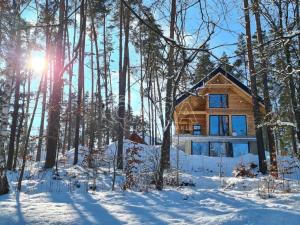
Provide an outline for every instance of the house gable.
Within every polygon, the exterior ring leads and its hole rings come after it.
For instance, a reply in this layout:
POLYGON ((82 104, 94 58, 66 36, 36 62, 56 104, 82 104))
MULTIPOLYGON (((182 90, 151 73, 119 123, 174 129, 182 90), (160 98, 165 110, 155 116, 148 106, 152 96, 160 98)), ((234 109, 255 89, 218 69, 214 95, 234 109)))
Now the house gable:
MULTIPOLYGON (((218 67, 215 69, 205 77, 197 83, 185 93, 182 94, 176 101, 176 106, 178 105, 187 98, 194 94, 195 95, 196 95, 198 91, 196 90, 200 90, 203 88, 208 84, 215 84, 215 88, 216 87, 219 82, 220 88, 224 88, 224 84, 226 84, 225 80, 230 81, 227 83, 235 85, 241 92, 240 91, 241 94, 249 96, 251 99, 251 90, 241 82, 232 75, 224 70, 220 67, 218 67)), ((263 99, 259 97, 259 101, 262 106, 263 106, 263 99)))
MULTIPOLYGON (((252 108, 252 98, 251 93, 245 91, 238 85, 224 75, 224 74, 219 73, 215 76, 205 84, 202 88, 195 92, 198 96, 210 94, 226 94, 230 95, 230 101, 234 97, 235 97, 235 101, 231 101, 229 103, 229 108, 233 108, 233 105, 231 104, 230 103, 234 102, 234 104, 239 104, 241 108, 249 107, 249 103, 250 104, 252 108)), ((264 105, 260 100, 261 111, 265 110, 264 109, 264 105)))
MULTIPOLYGON (((250 90, 240 82, 220 68, 218 68, 203 79, 190 89, 190 91, 181 96, 177 101, 174 113, 174 119, 176 130, 176 132, 192 133, 194 124, 199 124, 201 127, 203 135, 209 135, 209 121, 210 115, 229 115, 229 121, 231 124, 231 115, 245 115, 247 119, 247 123, 248 135, 254 135, 255 133, 254 118, 253 113, 252 98, 250 90), (226 94, 228 97, 228 107, 224 108, 209 108, 209 94, 226 94)), ((264 112, 264 105, 260 101, 260 108, 261 112, 264 112)), ((231 127, 229 127, 230 133, 232 133, 231 127)))

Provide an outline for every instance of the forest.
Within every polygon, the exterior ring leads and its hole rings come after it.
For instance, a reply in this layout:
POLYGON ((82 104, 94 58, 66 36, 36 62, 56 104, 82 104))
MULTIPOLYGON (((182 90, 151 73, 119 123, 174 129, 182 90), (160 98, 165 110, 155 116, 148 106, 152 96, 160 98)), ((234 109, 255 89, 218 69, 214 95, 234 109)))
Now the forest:
MULTIPOLYGON (((63 224, 139 224, 146 221, 158 224, 243 224, 248 221, 252 224, 262 224, 268 218, 254 220, 246 209, 253 206, 248 202, 242 203, 244 186, 249 186, 247 198, 254 200, 255 215, 262 216, 269 212, 259 210, 262 199, 272 199, 271 214, 275 215, 269 224, 296 224, 300 217, 300 15, 299 0, 232 0, 228 1, 190 0, 0 0, 0 224, 36 224, 37 220, 28 214, 5 209, 25 202, 37 193, 76 193, 84 196, 91 191, 95 194, 94 199, 81 202, 91 214, 84 219, 83 213, 72 209, 79 219, 71 216, 63 224), (174 133, 174 112, 178 98, 219 65, 251 90, 251 94, 257 146, 257 155, 248 155, 240 159, 212 158, 201 156, 185 155, 172 140, 174 133), (218 193, 227 190, 237 201, 230 206, 236 214, 231 218, 221 218, 217 213, 205 221, 205 210, 189 219, 188 214, 180 214, 180 206, 169 202, 159 208, 159 200, 153 200, 158 206, 151 215, 136 209, 130 215, 126 203, 135 205, 134 194, 124 197, 120 193, 125 191, 144 192, 160 195, 161 199, 185 200, 202 199, 202 188, 218 193), (102 205, 103 222, 92 207, 91 202, 110 204, 110 199, 124 206, 125 212, 110 205, 102 205), (256 173, 247 167, 254 161, 257 165, 256 173), (261 98, 265 108, 264 114, 258 110, 261 98), (291 204, 280 205, 281 198, 286 198, 291 204), (159 210, 170 213, 159 218, 159 210), (241 204, 245 209, 244 214, 237 210, 241 204), (282 197, 282 193, 289 193, 289 197, 282 197), (234 185, 240 193, 235 195, 234 185), (237 179, 233 174, 243 174, 237 179), (196 164, 202 160, 201 168, 196 164), (170 219, 178 217, 177 222, 170 219), (243 219, 237 217, 240 212, 243 219)), ((42 224, 61 224, 53 212, 42 224)), ((206 207, 200 203, 188 202, 191 214, 199 207, 206 207)), ((220 201, 212 197, 221 211, 227 197, 223 194, 220 201)), ((150 204, 143 194, 137 194, 141 204, 150 204)), ((37 199, 35 211, 48 205, 40 205, 37 199)), ((83 201, 77 195, 69 201, 83 201)), ((60 197, 66 201, 66 208, 71 205, 65 196, 60 197)), ((53 198, 49 201, 56 205, 60 200, 53 198)))

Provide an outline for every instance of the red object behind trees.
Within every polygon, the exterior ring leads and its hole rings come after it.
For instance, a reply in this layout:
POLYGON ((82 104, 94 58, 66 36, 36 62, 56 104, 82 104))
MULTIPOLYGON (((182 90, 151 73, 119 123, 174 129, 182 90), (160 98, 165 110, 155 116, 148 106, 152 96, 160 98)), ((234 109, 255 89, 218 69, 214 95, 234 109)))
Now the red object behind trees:
POLYGON ((135 143, 141 144, 145 144, 142 138, 136 133, 132 133, 129 137, 129 140, 135 143))

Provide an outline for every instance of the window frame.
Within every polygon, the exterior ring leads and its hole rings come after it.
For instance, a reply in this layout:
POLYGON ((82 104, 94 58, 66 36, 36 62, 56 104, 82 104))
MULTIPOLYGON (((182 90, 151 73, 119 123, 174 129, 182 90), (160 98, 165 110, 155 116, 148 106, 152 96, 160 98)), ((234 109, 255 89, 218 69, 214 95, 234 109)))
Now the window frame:
POLYGON ((212 136, 229 136, 229 125, 230 127, 229 123, 230 123, 229 119, 229 115, 209 115, 209 135, 212 136), (218 134, 211 134, 211 117, 214 117, 212 116, 217 116, 218 118, 218 121, 221 116, 223 116, 227 117, 227 131, 225 135, 221 135, 220 129, 220 125, 219 120, 218 123, 218 134))
POLYGON ((200 136, 201 134, 201 126, 198 122, 197 124, 193 124, 193 128, 192 133, 194 135, 200 136), (199 126, 199 129, 195 129, 195 126, 199 126), (194 132, 196 132, 199 131, 199 134, 195 134, 194 132))
POLYGON ((221 157, 221 155, 215 155, 217 156, 212 155, 211 150, 212 149, 211 145, 214 144, 219 144, 224 145, 224 153, 220 153, 223 154, 222 157, 229 157, 227 156, 228 146, 228 142, 216 141, 210 141, 209 144, 209 156, 216 157, 221 157))
POLYGON ((232 154, 232 156, 233 158, 242 156, 243 155, 237 156, 236 157, 234 153, 234 149, 233 145, 236 144, 247 144, 247 149, 248 149, 247 153, 248 155, 251 151, 250 150, 250 145, 249 141, 245 141, 247 142, 231 142, 232 154))
POLYGON ((191 155, 197 155, 210 156, 210 142, 205 142, 191 141, 191 155), (194 154, 193 143, 200 143, 204 145, 204 143, 207 147, 208 153, 207 155, 202 154, 202 152, 201 150, 201 154, 194 154))
POLYGON ((222 108, 229 108, 229 97, 228 96, 230 95, 226 94, 209 94, 209 105, 208 103, 209 108, 213 108, 211 109, 215 108, 219 108, 217 109, 222 108), (221 107, 211 107, 211 102, 210 97, 213 96, 217 96, 218 95, 222 95, 226 96, 226 106, 225 107, 219 106, 221 107))
POLYGON ((238 135, 237 133, 237 136, 247 136, 248 134, 248 126, 247 115, 243 114, 239 114, 235 115, 231 115, 231 131, 233 134, 233 117, 236 116, 243 116, 245 119, 246 131, 245 135, 238 135))

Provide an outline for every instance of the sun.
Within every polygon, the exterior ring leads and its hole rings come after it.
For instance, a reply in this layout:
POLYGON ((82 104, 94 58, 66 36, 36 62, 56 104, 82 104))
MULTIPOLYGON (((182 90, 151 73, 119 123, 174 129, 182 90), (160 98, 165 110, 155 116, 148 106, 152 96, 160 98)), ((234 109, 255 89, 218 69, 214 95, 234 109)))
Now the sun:
POLYGON ((33 72, 40 73, 41 73, 45 71, 47 66, 47 62, 45 58, 46 57, 41 56, 33 55, 31 56, 30 56, 29 60, 28 65, 31 71, 32 70, 33 72))

